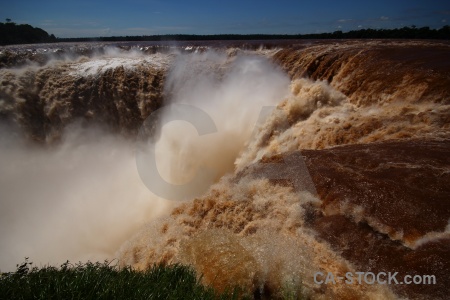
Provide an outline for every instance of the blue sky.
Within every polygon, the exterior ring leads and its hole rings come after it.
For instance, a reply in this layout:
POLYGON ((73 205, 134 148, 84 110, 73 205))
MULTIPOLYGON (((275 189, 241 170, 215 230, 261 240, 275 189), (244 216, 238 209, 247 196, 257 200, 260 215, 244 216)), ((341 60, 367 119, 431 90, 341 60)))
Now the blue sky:
POLYGON ((338 30, 346 31, 364 28, 392 28, 415 25, 419 27, 426 26, 437 28, 450 24, 450 1, 426 0, 402 0, 352 1, 322 0, 296 1, 286 0, 270 1, 262 0, 194 1, 169 0, 163 1, 130 0, 126 1, 108 0, 80 0, 76 1, 52 0, 0 0, 0 21, 4 22, 7 17, 18 24, 25 23, 41 28, 58 37, 85 37, 131 35, 171 34, 177 33, 192 34, 210 34, 233 33, 241 34, 260 33, 278 33, 285 34, 330 32, 338 30))

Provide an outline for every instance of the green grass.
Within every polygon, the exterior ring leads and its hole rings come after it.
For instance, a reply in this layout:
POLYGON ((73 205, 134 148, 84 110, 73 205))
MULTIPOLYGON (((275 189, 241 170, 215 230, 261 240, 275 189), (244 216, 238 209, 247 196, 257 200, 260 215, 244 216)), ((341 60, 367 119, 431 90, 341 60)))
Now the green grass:
POLYGON ((0 299, 238 299, 240 294, 237 288, 230 292, 219 294, 210 287, 203 286, 192 269, 181 265, 162 266, 158 265, 144 272, 135 271, 128 267, 119 269, 107 262, 101 263, 89 263, 72 265, 68 261, 59 268, 49 266, 41 268, 32 267, 32 263, 26 261, 18 266, 15 272, 0 274, 0 299))

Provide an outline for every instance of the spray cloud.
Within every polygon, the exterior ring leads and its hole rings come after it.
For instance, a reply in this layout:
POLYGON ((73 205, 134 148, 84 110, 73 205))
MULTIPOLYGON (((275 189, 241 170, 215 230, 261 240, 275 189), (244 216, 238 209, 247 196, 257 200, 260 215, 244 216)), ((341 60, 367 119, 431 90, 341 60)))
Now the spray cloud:
MULTIPOLYGON (((8 127, 2 129, 0 164, 0 228, 1 232, 0 257, 0 267, 2 271, 9 271, 26 256, 38 264, 56 264, 66 261, 111 259, 121 243, 125 241, 144 223, 166 214, 176 203, 161 198, 149 191, 140 178, 136 166, 135 153, 136 147, 130 140, 91 126, 75 122, 66 127, 59 144, 48 147, 39 147, 5 134, 12 130, 8 127)), ((160 136, 155 145, 157 165, 162 178, 174 184, 189 182, 199 168, 214 170, 212 178, 202 178, 207 182, 213 182, 227 172, 233 170, 235 160, 251 133, 263 105, 275 106, 288 90, 289 81, 286 75, 261 57, 239 57, 229 58, 223 53, 207 52, 202 54, 178 55, 166 79, 167 104, 188 104, 206 112, 214 122, 218 132, 200 137, 194 127, 182 121, 169 122, 160 129, 160 136)), ((193 195, 201 194, 208 186, 193 186, 193 195)), ((162 114, 163 121, 171 116, 162 114)), ((132 73, 133 66, 127 70, 132 73)))

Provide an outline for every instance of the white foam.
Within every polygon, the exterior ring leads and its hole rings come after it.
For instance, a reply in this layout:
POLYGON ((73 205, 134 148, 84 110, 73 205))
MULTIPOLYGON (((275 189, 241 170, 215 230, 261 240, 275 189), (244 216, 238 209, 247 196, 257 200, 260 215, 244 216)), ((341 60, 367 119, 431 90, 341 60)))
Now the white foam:
POLYGON ((128 57, 100 57, 96 59, 95 58, 88 61, 78 63, 74 63, 71 67, 72 70, 69 74, 73 76, 96 76, 101 74, 109 70, 114 69, 121 67, 127 70, 132 70, 139 66, 143 66, 157 68, 155 69, 167 68, 170 60, 169 56, 162 54, 157 53, 153 55, 148 56, 128 57))

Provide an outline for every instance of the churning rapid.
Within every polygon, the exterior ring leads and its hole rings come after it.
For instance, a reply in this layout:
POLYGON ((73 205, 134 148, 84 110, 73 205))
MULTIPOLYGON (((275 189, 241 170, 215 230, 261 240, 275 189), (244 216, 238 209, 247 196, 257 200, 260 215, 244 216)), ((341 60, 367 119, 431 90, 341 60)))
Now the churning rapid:
POLYGON ((26 256, 36 263, 55 264, 67 261, 117 259, 120 264, 143 270, 157 263, 191 265, 208 285, 222 291, 231 285, 239 285, 256 298, 308 297, 313 299, 346 298, 394 299, 398 298, 445 299, 450 291, 450 65, 450 44, 442 42, 406 41, 284 41, 267 44, 222 42, 184 43, 64 44, 4 47, 0 49, 0 270, 9 271, 26 256), (322 284, 315 281, 316 272, 344 277, 347 272, 397 272, 399 281, 406 275, 435 275, 436 284, 348 284, 341 282, 322 284))

